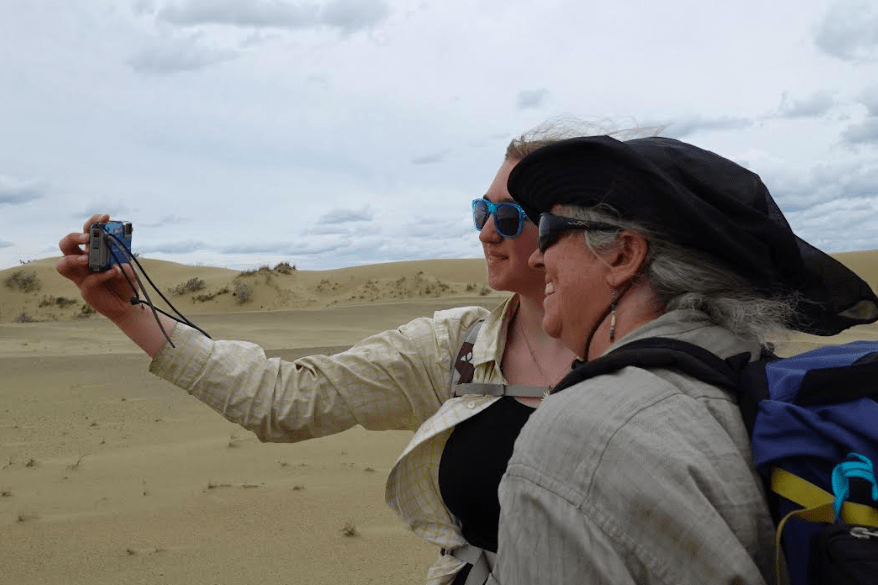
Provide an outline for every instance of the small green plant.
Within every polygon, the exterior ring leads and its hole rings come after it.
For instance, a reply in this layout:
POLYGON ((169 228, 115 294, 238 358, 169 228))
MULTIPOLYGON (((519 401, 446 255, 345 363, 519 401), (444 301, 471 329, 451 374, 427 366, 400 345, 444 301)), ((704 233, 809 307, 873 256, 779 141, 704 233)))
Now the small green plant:
POLYGON ((40 290, 42 285, 35 271, 16 270, 4 282, 5 286, 11 289, 27 293, 40 290))

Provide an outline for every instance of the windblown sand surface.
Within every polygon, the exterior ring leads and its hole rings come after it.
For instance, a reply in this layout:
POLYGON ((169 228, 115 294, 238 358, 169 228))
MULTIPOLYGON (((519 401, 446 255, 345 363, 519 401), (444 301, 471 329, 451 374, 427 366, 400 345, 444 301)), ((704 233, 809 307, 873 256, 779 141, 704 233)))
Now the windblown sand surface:
MULTIPOLYGON (((389 469, 411 436, 406 432, 369 432, 356 428, 336 436, 295 444, 260 444, 252 434, 228 422, 202 404, 147 372, 148 358, 102 317, 85 314, 76 289, 54 271, 54 258, 0 271, 0 584, 144 584, 201 585, 260 583, 420 583, 438 551, 412 535, 384 504, 384 485, 389 469)), ((245 276, 229 270, 146 260, 145 269, 176 307, 216 338, 244 339, 260 343, 270 354, 288 357, 342 350, 362 338, 442 308, 472 304, 495 307, 504 297, 486 288, 482 260, 409 262, 316 272, 267 268, 245 276)), ((869 325, 832 339, 797 336, 785 348, 790 351, 857 338, 878 339, 878 327, 869 325)), ((878 252, 839 254, 874 287, 878 282, 878 252)))

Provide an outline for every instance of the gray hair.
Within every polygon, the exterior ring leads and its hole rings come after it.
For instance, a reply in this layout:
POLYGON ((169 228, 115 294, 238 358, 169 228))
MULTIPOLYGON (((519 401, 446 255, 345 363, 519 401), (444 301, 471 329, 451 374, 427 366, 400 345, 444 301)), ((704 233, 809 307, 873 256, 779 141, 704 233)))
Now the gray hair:
POLYGON ((750 283, 725 266, 703 252, 675 244, 635 222, 623 220, 608 206, 586 208, 567 205, 562 207, 564 215, 584 220, 602 222, 619 227, 618 231, 583 231, 583 238, 586 246, 594 252, 608 251, 614 246, 621 230, 631 230, 643 236, 649 242, 649 249, 638 278, 645 280, 656 296, 663 312, 682 309, 693 309, 702 312, 713 322, 730 330, 740 337, 766 344, 768 336, 786 331, 794 319, 798 300, 795 295, 766 296, 755 291, 750 283))

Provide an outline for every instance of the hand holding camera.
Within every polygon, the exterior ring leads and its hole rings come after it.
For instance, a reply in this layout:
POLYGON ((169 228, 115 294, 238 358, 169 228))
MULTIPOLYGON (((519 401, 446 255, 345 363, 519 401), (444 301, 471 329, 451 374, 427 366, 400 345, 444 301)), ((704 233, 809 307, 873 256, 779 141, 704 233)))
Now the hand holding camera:
POLYGON ((115 321, 138 309, 131 305, 132 290, 131 286, 123 273, 123 269, 128 271, 129 279, 134 275, 127 263, 128 256, 118 250, 119 245, 113 238, 117 238, 129 247, 131 239, 130 222, 110 222, 109 215, 94 215, 86 222, 82 232, 68 234, 58 244, 64 256, 57 264, 57 270, 64 276, 74 282, 79 289, 85 301, 100 313, 115 321), (99 226, 109 225, 110 232, 99 226), (125 227, 126 223, 128 230, 126 242, 125 227))

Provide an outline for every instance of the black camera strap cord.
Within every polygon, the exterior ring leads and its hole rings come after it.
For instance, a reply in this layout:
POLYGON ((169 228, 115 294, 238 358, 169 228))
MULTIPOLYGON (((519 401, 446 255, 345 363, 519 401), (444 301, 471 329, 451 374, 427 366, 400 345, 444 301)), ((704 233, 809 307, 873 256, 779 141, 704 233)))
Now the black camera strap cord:
POLYGON ((207 337, 211 338, 209 334, 186 318, 165 296, 150 278, 138 260, 121 240, 109 231, 105 231, 106 235, 113 240, 116 246, 108 246, 109 250, 117 264, 122 268, 123 261, 116 254, 116 247, 124 253, 130 261, 135 264, 153 289, 174 312, 176 316, 169 313, 155 306, 151 299, 136 270, 132 269, 137 285, 132 282, 126 272, 122 270, 123 275, 134 293, 130 300, 132 305, 148 305, 157 324, 165 337, 172 347, 175 347, 166 330, 162 325, 157 313, 160 313, 176 321, 187 325, 197 330, 207 337), (142 291, 145 301, 141 299, 139 291, 142 291))

